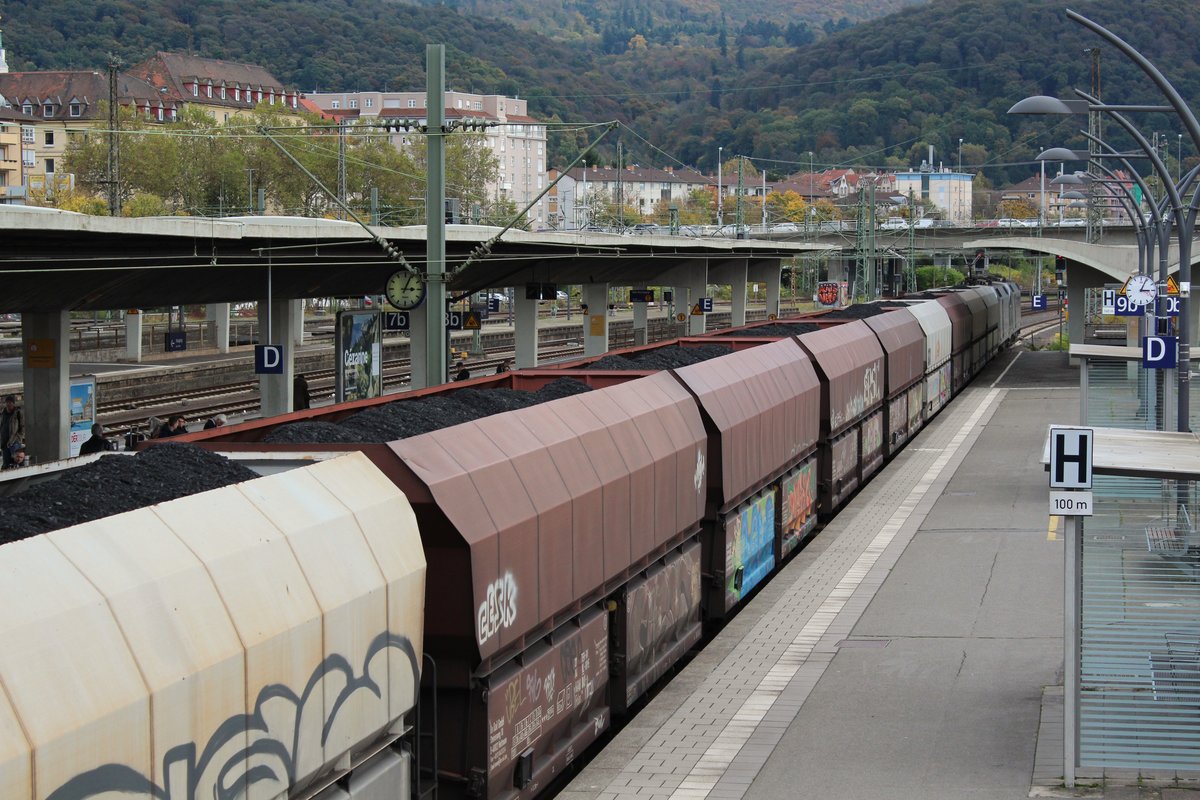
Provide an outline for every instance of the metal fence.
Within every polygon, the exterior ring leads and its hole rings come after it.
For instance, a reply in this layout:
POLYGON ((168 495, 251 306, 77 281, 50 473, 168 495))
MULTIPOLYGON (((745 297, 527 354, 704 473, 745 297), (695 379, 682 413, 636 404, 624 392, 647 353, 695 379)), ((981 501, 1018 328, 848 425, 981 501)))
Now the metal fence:
MULTIPOLYGON (((1080 616, 1079 733, 1078 759, 1080 767, 1134 769, 1145 772, 1200 771, 1200 535, 1196 534, 1197 488, 1194 482, 1096 475, 1093 488, 1094 516, 1085 520, 1082 539, 1080 616)), ((1139 362, 1089 357, 1083 372, 1084 420, 1088 425, 1148 430, 1173 429, 1175 371, 1143 370, 1139 362)))

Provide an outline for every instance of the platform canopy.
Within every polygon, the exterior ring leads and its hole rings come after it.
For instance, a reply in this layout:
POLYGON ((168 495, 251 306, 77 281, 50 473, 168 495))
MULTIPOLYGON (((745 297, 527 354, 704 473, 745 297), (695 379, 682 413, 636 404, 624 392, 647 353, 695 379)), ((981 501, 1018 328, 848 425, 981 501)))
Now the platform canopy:
MULTIPOLYGON (((0 235, 5 242, 0 262, 4 291, 0 300, 1 312, 148 308, 182 304, 255 301, 270 295, 278 299, 382 294, 385 280, 401 266, 357 223, 337 220, 264 216, 211 219, 190 217, 112 218, 25 207, 0 207, 0 235)), ((538 233, 510 230, 492 242, 501 229, 481 226, 447 225, 447 262, 451 295, 533 282, 567 284, 655 285, 656 278, 681 266, 708 263, 712 266, 731 260, 768 261, 839 248, 821 244, 664 235, 636 236, 586 232, 538 233)), ((417 270, 425 271, 425 226, 371 228, 387 241, 417 270)))

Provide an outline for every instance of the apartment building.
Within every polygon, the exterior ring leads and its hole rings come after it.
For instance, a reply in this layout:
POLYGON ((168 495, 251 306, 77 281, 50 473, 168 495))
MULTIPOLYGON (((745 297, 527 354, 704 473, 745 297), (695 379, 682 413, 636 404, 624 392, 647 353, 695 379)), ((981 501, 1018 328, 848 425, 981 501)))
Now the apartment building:
POLYGON ((948 219, 958 224, 969 224, 972 219, 973 189, 973 174, 955 172, 947 168, 936 169, 924 168, 915 170, 897 172, 895 176, 895 195, 907 198, 911 195, 917 199, 932 202, 948 219))
POLYGON ((36 120, 10 107, 6 107, 0 104, 0 204, 24 202, 24 172, 22 162, 22 131, 25 126, 32 130, 32 125, 36 120))
MULTIPOLYGON (((22 123, 20 150, 25 186, 39 188, 73 185, 73 178, 61 169, 68 144, 73 137, 83 135, 89 128, 107 126, 108 75, 95 71, 0 72, 0 94, 8 104, 33 122, 22 123)), ((117 81, 118 102, 123 106, 135 108, 153 120, 164 121, 176 118, 178 105, 141 79, 121 72, 117 81)))
MULTIPOLYGON (((522 209, 547 186, 547 134, 545 125, 528 115, 527 101, 498 95, 485 95, 448 91, 445 95, 445 117, 447 125, 462 126, 477 123, 482 125, 486 143, 498 160, 499 172, 496 182, 488 188, 488 193, 498 199, 508 199, 522 209)), ((381 118, 400 118, 426 124, 426 94, 422 92, 367 92, 306 93, 304 97, 324 111, 348 119, 375 121, 381 118)), ((526 214, 532 224, 539 227, 549 224, 548 201, 544 198, 526 214)), ((399 145, 406 141, 405 137, 398 136, 393 139, 399 145)))

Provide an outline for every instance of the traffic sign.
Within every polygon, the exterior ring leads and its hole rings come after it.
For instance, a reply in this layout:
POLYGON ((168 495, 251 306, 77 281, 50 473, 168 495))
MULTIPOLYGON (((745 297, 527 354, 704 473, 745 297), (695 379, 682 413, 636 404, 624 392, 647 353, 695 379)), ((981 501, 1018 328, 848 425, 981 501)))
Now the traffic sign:
POLYGON ((681 312, 676 315, 676 322, 685 322, 687 319, 687 314, 681 312))
POLYGON ((1105 289, 1102 293, 1102 314, 1107 315, 1115 315, 1115 311, 1117 291, 1113 289, 1105 289))
POLYGON ((1166 336, 1145 336, 1142 340, 1142 364, 1144 369, 1174 369, 1177 365, 1177 354, 1178 338, 1166 336))
POLYGON ((698 302, 700 309, 703 313, 711 313, 713 310, 713 299, 709 297, 701 297, 698 302))
POLYGON ((459 311, 447 311, 444 316, 444 324, 447 329, 452 330, 463 330, 463 320, 464 314, 459 311))
POLYGON ((284 373, 283 345, 256 345, 254 349, 255 359, 254 374, 280 374, 284 373))
POLYGON ((1168 277, 1166 291, 1168 295, 1178 296, 1180 293, 1180 287, 1174 275, 1168 277))
POLYGON ((410 312, 406 311, 385 311, 383 314, 383 329, 387 331, 406 331, 410 330, 410 312))
POLYGON ((463 315, 462 324, 462 329, 467 330, 480 330, 481 328, 482 321, 479 313, 475 311, 469 311, 463 315))
POLYGON ((1093 429, 1080 428, 1052 427, 1050 429, 1050 466, 1049 487, 1061 489, 1092 489, 1093 429))
POLYGON ((1093 516, 1094 503, 1092 491, 1050 491, 1049 496, 1049 513, 1053 516, 1093 516))
POLYGON ((1115 305, 1114 312, 1116 316, 1142 316, 1145 311, 1144 307, 1137 306, 1130 302, 1130 298, 1127 295, 1118 293, 1115 298, 1115 305))
POLYGON ((691 316, 702 316, 703 312, 699 303, 694 304, 691 310, 691 316))
POLYGON ((1163 317, 1175 317, 1179 316, 1180 310, 1180 298, 1176 295, 1168 295, 1164 296, 1160 295, 1156 300, 1156 316, 1163 317))
POLYGON ((776 314, 772 313, 767 316, 768 321, 776 321, 778 318, 776 314))

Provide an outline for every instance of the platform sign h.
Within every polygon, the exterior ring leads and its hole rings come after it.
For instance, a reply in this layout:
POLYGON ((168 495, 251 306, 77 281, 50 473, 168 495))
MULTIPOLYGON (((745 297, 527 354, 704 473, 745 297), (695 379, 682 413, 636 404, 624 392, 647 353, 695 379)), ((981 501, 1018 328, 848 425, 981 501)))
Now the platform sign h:
POLYGON ((1061 489, 1091 489, 1092 483, 1093 429, 1060 427, 1050 427, 1050 466, 1049 487, 1061 489))

